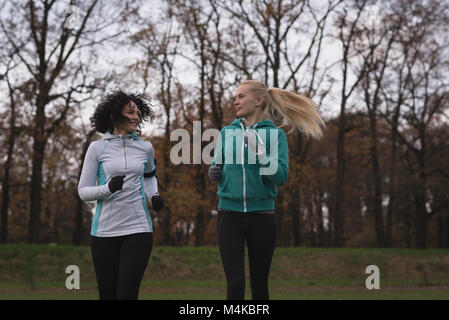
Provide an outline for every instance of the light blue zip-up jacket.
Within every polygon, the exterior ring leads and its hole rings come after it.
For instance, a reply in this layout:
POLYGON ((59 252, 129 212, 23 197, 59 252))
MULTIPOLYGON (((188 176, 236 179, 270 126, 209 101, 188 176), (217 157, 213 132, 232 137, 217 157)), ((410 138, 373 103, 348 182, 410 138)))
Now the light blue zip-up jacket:
POLYGON ((152 223, 145 199, 145 192, 151 201, 152 196, 157 193, 157 185, 156 170, 154 158, 154 150, 152 144, 137 137, 135 133, 129 134, 125 137, 107 132, 102 139, 95 141, 90 144, 86 154, 78 187, 79 196, 84 201, 97 201, 96 208, 91 227, 91 235, 101 237, 111 237, 143 232, 153 232, 152 223), (111 194, 108 184, 113 176, 125 175, 122 189, 111 194))

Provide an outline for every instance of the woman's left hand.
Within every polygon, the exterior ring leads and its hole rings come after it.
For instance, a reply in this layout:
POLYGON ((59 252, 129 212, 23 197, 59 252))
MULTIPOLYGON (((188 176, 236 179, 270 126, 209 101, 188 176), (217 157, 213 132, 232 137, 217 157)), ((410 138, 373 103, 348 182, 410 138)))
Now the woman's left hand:
POLYGON ((163 208, 164 203, 162 197, 158 194, 154 195, 151 199, 151 201, 149 200, 147 195, 145 193, 145 197, 146 203, 148 208, 153 208, 153 210, 158 211, 163 208))
POLYGON ((164 202, 162 198, 159 194, 156 194, 152 196, 151 200, 152 206, 155 211, 158 211, 163 208, 164 204, 164 202))

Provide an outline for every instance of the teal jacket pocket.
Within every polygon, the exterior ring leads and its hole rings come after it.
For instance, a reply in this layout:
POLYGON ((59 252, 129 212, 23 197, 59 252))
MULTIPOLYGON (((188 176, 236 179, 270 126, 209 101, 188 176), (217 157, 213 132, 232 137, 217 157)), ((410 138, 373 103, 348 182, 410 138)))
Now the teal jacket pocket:
POLYGON ((249 166, 245 168, 246 174, 246 191, 247 199, 272 199, 276 197, 277 193, 277 189, 275 185, 266 179, 264 179, 264 175, 260 175, 260 167, 256 166, 249 166))
POLYGON ((220 197, 232 199, 239 199, 239 200, 243 199, 243 170, 241 166, 232 166, 224 165, 222 173, 222 178, 218 187, 218 194, 220 197))

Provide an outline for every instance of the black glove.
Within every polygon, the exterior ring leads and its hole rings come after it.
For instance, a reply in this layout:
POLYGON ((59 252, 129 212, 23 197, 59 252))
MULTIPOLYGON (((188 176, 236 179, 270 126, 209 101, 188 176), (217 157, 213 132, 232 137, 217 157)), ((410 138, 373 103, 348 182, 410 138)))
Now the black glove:
POLYGON ((112 177, 108 185, 110 192, 113 193, 119 190, 122 190, 122 188, 124 181, 125 175, 121 175, 123 176, 116 176, 112 177))
POLYGON ((156 194, 152 196, 151 200, 152 208, 156 211, 158 211, 163 208, 164 202, 162 198, 159 194, 156 194))
POLYGON ((212 166, 209 168, 209 172, 208 172, 210 180, 215 181, 219 181, 221 178, 222 174, 222 170, 220 166, 212 166))

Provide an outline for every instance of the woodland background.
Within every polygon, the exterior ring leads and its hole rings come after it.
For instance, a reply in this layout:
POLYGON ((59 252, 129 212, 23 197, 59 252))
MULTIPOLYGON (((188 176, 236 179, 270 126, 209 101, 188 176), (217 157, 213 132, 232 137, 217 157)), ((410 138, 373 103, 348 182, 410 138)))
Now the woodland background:
POLYGON ((154 144, 158 167, 159 191, 166 201, 164 210, 152 213, 156 245, 216 245, 217 184, 209 181, 206 164, 172 164, 169 149, 178 142, 170 140, 170 133, 177 127, 192 131, 193 121, 201 121, 203 133, 208 128, 220 129, 233 119, 232 96, 240 81, 251 78, 263 81, 270 87, 281 87, 310 97, 317 102, 326 127, 322 141, 306 141, 302 135, 289 135, 290 170, 288 182, 280 188, 276 204, 278 246, 449 248, 449 176, 448 47, 449 5, 446 1, 290 0, 231 1, 217 0, 118 1, 8 0, 0 3, 0 113, 1 243, 88 244, 94 203, 85 204, 78 198, 77 185, 83 159, 89 143, 101 137, 90 128, 89 119, 101 97, 114 87, 151 96, 157 118, 145 127, 144 137, 154 144))

